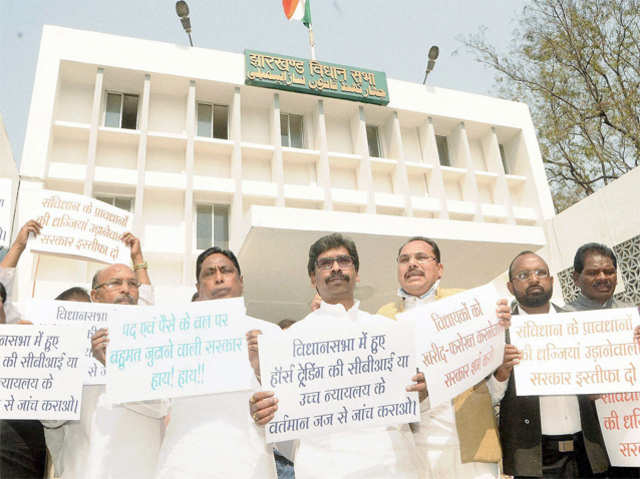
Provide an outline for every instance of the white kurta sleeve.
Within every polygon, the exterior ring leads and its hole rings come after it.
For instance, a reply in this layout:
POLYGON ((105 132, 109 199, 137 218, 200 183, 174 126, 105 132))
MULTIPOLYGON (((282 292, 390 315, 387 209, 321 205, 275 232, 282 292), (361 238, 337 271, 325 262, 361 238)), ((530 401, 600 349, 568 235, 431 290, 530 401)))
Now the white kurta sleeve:
POLYGON ((503 382, 498 381, 492 373, 487 381, 487 384, 491 398, 492 404, 494 406, 498 404, 503 398, 506 392, 508 384, 508 379, 503 382))

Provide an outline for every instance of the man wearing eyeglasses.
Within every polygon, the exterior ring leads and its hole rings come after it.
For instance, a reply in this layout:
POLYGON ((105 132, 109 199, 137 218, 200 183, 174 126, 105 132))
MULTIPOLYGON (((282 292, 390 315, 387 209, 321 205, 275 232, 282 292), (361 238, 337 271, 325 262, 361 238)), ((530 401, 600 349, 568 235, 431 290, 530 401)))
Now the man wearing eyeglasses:
MULTIPOLYGON (((381 426, 365 428, 300 439, 295 452, 294 465, 296 479, 383 478, 418 479, 419 464, 409 426, 405 425, 387 427, 381 426)), ((359 309, 359 302, 354 297, 355 286, 358 280, 359 259, 355 243, 339 234, 335 233, 318 239, 310 248, 307 268, 311 283, 322 299, 320 307, 287 329, 289 334, 320 324, 327 328, 346 322, 363 325, 391 323, 388 318, 369 314, 359 309)), ((250 411, 257 424, 264 425, 273 419, 278 404, 273 392, 263 391, 253 394, 250 403, 250 411)), ((423 377, 414 376, 411 380, 420 382, 408 386, 407 390, 418 391, 422 400, 426 392, 423 377)))
MULTIPOLYGON (((500 458, 500 449, 492 406, 500 400, 492 396, 485 380, 453 400, 431 408, 427 397, 421 404, 421 422, 412 425, 416 446, 423 465, 422 478, 461 478, 486 479, 498 477, 498 462, 500 458)), ((463 290, 439 288, 444 270, 440 250, 436 242, 429 238, 419 236, 408 239, 399 249, 397 259, 398 300, 382 306, 377 313, 393 319, 400 312, 456 294, 463 290)), ((506 327, 510 316, 506 300, 500 300, 497 305, 496 313, 506 327)))
MULTIPOLYGON (((162 418, 167 414, 166 404, 161 401, 153 401, 115 405, 106 398, 104 385, 83 387, 83 407, 81 422, 85 428, 85 444, 77 453, 86 455, 86 463, 78 469, 78 478, 107 479, 151 479, 154 473, 163 432, 162 418)), ((130 305, 153 303, 153 292, 147 270, 147 264, 144 260, 139 239, 130 233, 126 233, 121 240, 130 248, 133 269, 123 264, 114 264, 95 273, 90 294, 92 302, 100 303, 130 305)), ((103 328, 97 331, 91 338, 93 354, 104 365, 108 343, 108 330, 103 328)), ((65 479, 70 477, 65 470, 65 479)))
MULTIPOLYGON (((494 374, 493 383, 503 396, 500 406, 500 437, 503 450, 503 467, 506 474, 522 477, 552 477, 556 478, 591 477, 608 469, 608 460, 593 400, 587 396, 517 396, 512 370, 522 357, 521 353, 514 345, 506 344, 504 362, 494 374)), ((507 287, 516 299, 512 313, 522 315, 553 314, 564 311, 550 301, 553 291, 553 281, 547 264, 541 257, 531 251, 523 251, 512 260, 508 270, 509 280, 507 287)), ((507 344, 510 336, 507 330, 507 344)))

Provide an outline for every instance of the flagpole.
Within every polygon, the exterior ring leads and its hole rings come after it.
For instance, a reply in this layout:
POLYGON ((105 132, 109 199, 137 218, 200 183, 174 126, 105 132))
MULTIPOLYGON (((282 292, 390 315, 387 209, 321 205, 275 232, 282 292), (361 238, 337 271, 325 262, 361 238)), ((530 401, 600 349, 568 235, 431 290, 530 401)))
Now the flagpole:
POLYGON ((315 45, 312 27, 310 24, 308 28, 309 32, 309 39, 311 54, 311 60, 316 60, 315 51, 315 45))
POLYGON ((316 43, 313 39, 313 27, 312 29, 310 24, 309 27, 309 44, 311 47, 311 59, 314 60, 316 59, 316 43))

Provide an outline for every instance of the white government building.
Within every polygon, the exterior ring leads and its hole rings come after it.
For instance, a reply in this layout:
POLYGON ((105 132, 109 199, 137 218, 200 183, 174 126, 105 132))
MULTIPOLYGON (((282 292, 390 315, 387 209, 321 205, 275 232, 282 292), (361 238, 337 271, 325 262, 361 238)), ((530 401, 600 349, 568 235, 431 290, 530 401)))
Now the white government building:
MULTIPOLYGON (((213 244, 231 248, 240 257, 249 314, 273 321, 305 316, 313 293, 306 271, 308 248, 319 236, 338 230, 357 241, 361 262, 358 294, 364 310, 373 311, 396 296, 396 250, 408 236, 426 235, 440 242, 445 270, 442 286, 467 288, 488 282, 503 272, 513 256, 523 249, 539 249, 545 245, 545 223, 555 215, 529 110, 525 104, 389 79, 387 105, 246 85, 245 55, 51 26, 44 27, 20 169, 21 185, 14 231, 31 216, 30 191, 43 188, 80 193, 98 198, 135 213, 134 233, 140 235, 159 303, 188 300, 195 289, 195 259, 201 250, 213 244)), ((98 265, 73 260, 25 254, 17 285, 19 300, 34 296, 51 298, 71 285, 87 285, 98 265)))

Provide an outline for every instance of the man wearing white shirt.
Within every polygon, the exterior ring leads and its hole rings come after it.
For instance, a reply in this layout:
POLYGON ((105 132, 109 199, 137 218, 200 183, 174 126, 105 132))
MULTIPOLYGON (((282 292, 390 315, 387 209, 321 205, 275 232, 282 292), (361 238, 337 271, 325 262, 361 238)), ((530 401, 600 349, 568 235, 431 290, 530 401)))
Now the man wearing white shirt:
MULTIPOLYGON (((156 479, 276 479, 276 470, 272 447, 265 442, 264 430, 253 422, 246 406, 252 390, 172 399, 170 410, 170 419, 161 448, 156 479)), ((196 275, 197 301, 203 301, 239 297, 243 295, 243 280, 239 264, 233 252, 217 247, 211 247, 200 254, 196 263, 196 275)), ((281 334, 280 328, 274 324, 245 315, 242 319, 247 331, 260 331, 265 334, 281 334)), ((251 373, 255 391, 260 387, 255 377, 251 373)), ((211 303, 213 309, 216 303, 211 303)))
MULTIPOLYGON (((167 413, 166 404, 160 401, 153 401, 115 405, 109 401, 103 385, 84 386, 80 425, 83 432, 75 436, 76 440, 64 446, 72 462, 65 462, 64 479, 74 478, 108 479, 152 479, 155 469, 163 431, 163 418, 167 413)), ((153 303, 153 292, 138 238, 127 232, 122 238, 126 245, 130 247, 133 269, 123 264, 114 264, 97 272, 93 278, 91 296, 92 302, 131 305, 153 303)), ((100 329, 92 337, 93 355, 104 364, 108 339, 108 329, 100 329)))
MULTIPOLYGON (((500 408, 500 433, 503 452, 504 473, 520 477, 552 477, 557 478, 592 477, 607 470, 609 464, 593 400, 587 396, 516 396, 515 383, 512 372, 513 367, 523 357, 514 345, 506 344, 504 364, 495 372, 491 383, 497 393, 504 396, 500 408)), ((514 258, 509 268, 508 290, 517 298, 513 314, 554 314, 563 310, 549 302, 553 291, 553 281, 546 262, 532 251, 524 251, 514 258)))
MULTIPOLYGON (((295 479, 348 478, 386 479, 390 478, 415 479, 419 477, 419 461, 416 454, 414 442, 408 424, 394 426, 375 426, 303 438, 297 441, 294 460, 295 479)), ((333 234, 321 238, 312 245, 309 252, 308 271, 311 283, 322 299, 319 308, 291 326, 288 333, 316 327, 319 323, 328 328, 346 321, 365 326, 379 323, 383 324, 392 323, 388 318, 367 313, 359 309, 359 302, 354 299, 354 289, 358 279, 359 259, 354 242, 337 234, 333 234)), ((266 391, 254 394, 251 399, 251 413, 258 424, 264 425, 272 419, 277 408, 277 400, 272 392, 266 391)), ((426 394, 423 375, 411 378, 419 383, 409 386, 407 390, 418 391, 422 399, 426 394)))
MULTIPOLYGON (((500 398, 492 398, 485 380, 450 401, 431 407, 428 398, 421 403, 421 421, 412 425, 415 442, 422 464, 422 477, 436 479, 452 478, 471 479, 491 479, 499 477, 498 464, 500 457, 500 450, 492 404, 498 402, 500 398)), ((397 258, 398 300, 384 305, 378 310, 379 314, 395 319, 396 314, 458 293, 463 290, 441 288, 440 283, 444 270, 439 247, 434 240, 421 236, 408 239, 399 249, 397 258)), ((500 300, 496 306, 496 314, 503 322, 511 318, 506 300, 500 300)))

